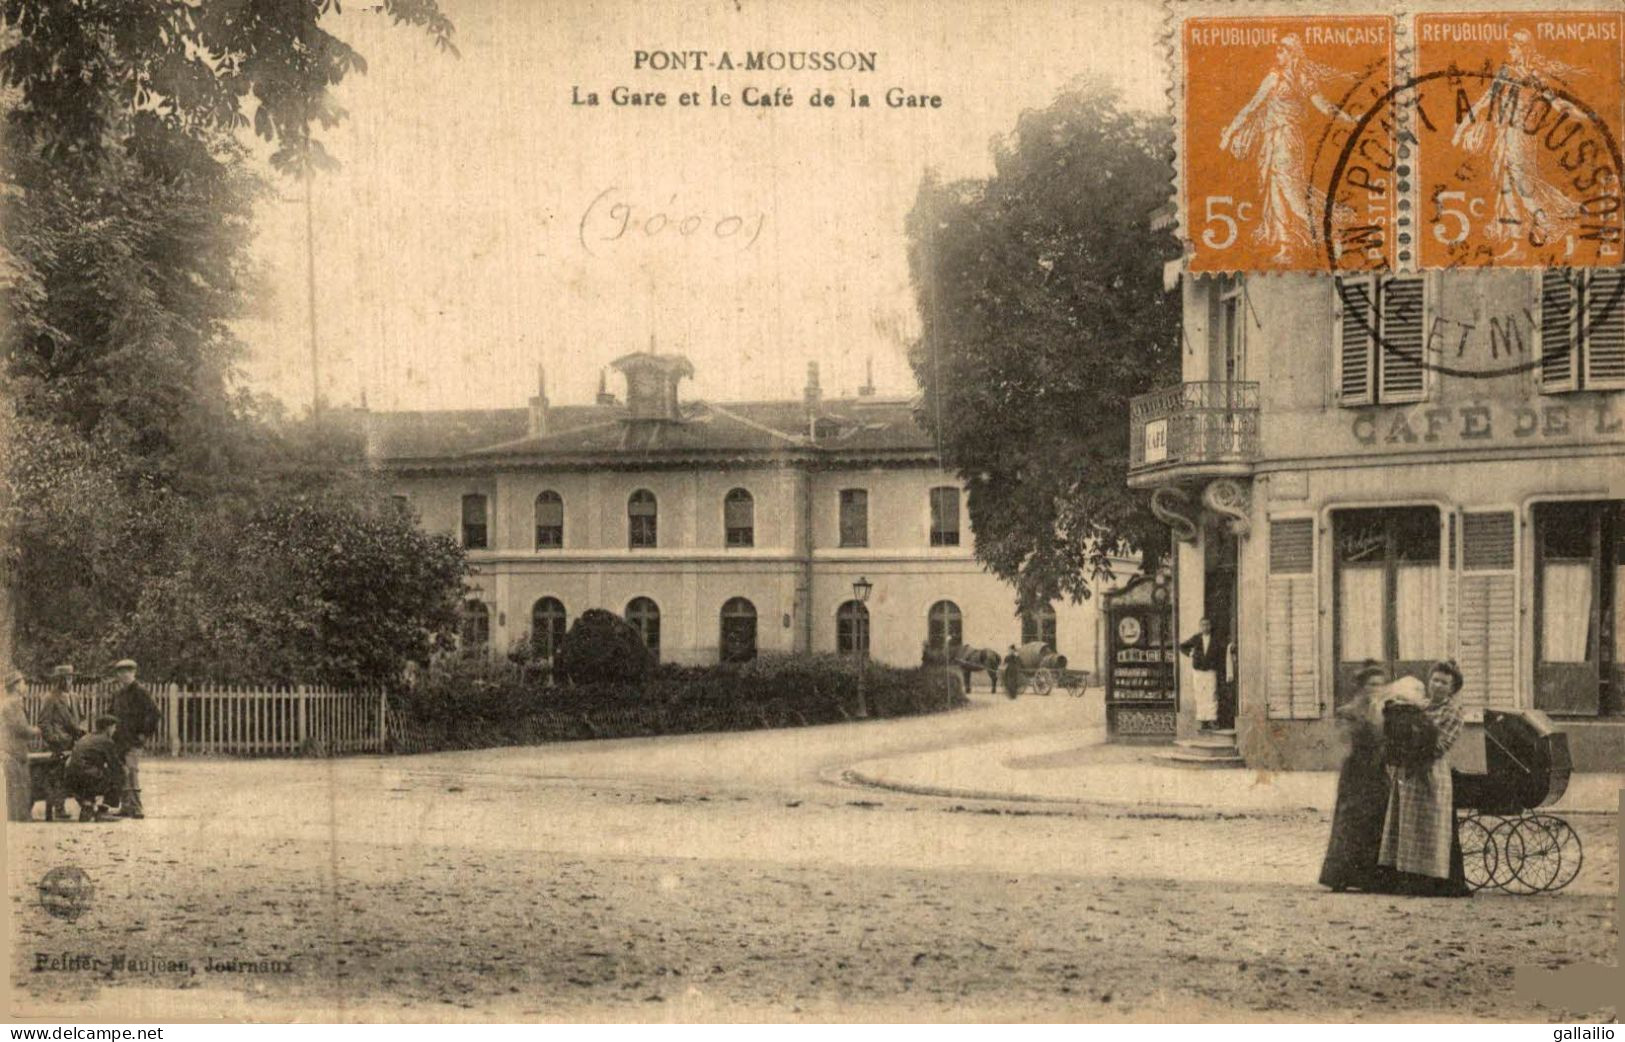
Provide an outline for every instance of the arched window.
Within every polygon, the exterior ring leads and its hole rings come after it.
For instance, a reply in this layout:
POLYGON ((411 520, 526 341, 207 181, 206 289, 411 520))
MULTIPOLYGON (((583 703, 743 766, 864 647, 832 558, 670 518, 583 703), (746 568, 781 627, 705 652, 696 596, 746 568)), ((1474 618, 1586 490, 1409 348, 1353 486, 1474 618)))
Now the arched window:
POLYGON ((490 639, 490 622, 489 611, 485 603, 471 599, 466 601, 463 607, 461 623, 461 640, 463 648, 468 649, 487 646, 490 639))
POLYGON ((637 631, 654 658, 658 661, 660 646, 660 610, 654 601, 645 597, 636 597, 627 604, 625 620, 637 631))
POLYGON ((724 502, 725 545, 729 547, 752 547, 754 543, 754 501, 750 492, 742 488, 736 488, 727 493, 724 502))
POLYGON ((870 645, 870 617, 865 605, 855 600, 848 600, 839 606, 836 616, 836 638, 837 652, 843 654, 867 653, 870 645))
POLYGON ((467 494, 462 497, 462 543, 466 549, 484 549, 488 547, 487 497, 481 494, 467 494))
POLYGON ((1035 612, 1023 612, 1021 618, 1021 640, 1023 644, 1041 642, 1058 651, 1056 631, 1056 614, 1052 605, 1046 605, 1035 612))
POLYGON ((960 609, 954 602, 945 600, 937 602, 930 607, 928 614, 928 643, 931 648, 945 653, 953 647, 963 643, 963 618, 960 609))
POLYGON ((755 658, 757 653, 757 611, 748 599, 735 597, 724 603, 721 612, 721 632, 720 655, 723 662, 744 662, 755 658))
POLYGON ((628 498, 629 548, 653 548, 657 546, 657 502, 653 493, 645 489, 639 489, 628 498))
POLYGON ((567 630, 567 615, 563 603, 552 597, 543 597, 535 602, 532 612, 531 636, 534 649, 539 656, 550 659, 556 655, 567 630))
POLYGON ((546 489, 538 495, 535 502, 535 545, 537 549, 562 548, 564 531, 564 508, 562 499, 558 493, 546 489))

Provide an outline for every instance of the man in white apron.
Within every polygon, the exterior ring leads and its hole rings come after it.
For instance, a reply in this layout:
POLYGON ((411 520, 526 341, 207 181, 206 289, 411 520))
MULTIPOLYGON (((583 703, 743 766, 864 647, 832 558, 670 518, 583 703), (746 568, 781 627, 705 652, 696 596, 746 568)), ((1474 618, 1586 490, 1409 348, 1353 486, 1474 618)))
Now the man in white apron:
POLYGON ((1180 645, 1180 650, 1191 658, 1192 684, 1196 716, 1202 731, 1211 730, 1217 718, 1218 710, 1217 690, 1225 668, 1225 645, 1212 631, 1211 619, 1205 617, 1200 620, 1200 631, 1180 645))

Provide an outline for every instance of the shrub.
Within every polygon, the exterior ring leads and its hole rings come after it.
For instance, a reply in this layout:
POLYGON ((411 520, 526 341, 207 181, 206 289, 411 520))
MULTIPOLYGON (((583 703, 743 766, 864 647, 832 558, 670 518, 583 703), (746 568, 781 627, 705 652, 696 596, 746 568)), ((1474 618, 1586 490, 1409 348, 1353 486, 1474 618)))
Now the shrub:
POLYGON ((602 609, 589 609, 581 614, 570 627, 558 651, 555 669, 558 678, 570 683, 625 682, 639 681, 648 677, 654 665, 653 658, 636 630, 617 615, 602 609))
MULTIPOLYGON (((601 680, 596 682, 546 685, 520 664, 481 657, 448 657, 437 661, 419 684, 398 698, 391 718, 397 751, 487 747, 579 739, 689 733, 835 723, 854 717, 857 705, 857 672, 853 660, 835 656, 763 656, 752 662, 705 667, 659 666, 643 680, 601 680)), ((881 717, 914 715, 945 710, 966 703, 955 672, 941 669, 898 669, 870 664, 863 675, 870 715, 881 717)))

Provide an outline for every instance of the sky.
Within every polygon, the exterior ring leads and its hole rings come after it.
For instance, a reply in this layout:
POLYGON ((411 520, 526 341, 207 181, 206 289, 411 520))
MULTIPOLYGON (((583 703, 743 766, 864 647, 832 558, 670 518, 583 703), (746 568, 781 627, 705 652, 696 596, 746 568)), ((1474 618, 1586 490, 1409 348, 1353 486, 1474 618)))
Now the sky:
MULTIPOLYGON (((553 404, 589 402, 609 361, 648 347, 688 355, 697 372, 683 396, 727 400, 800 396, 809 360, 819 362, 825 394, 855 391, 870 361, 878 393, 913 393, 903 345, 919 328, 907 268, 904 222, 926 169, 952 180, 991 173, 990 144, 1079 76, 1111 83, 1134 108, 1165 108, 1160 5, 1153 0, 1058 4, 1033 0, 793 0, 681 3, 440 0, 455 25, 460 58, 437 53, 425 33, 391 25, 372 5, 350 0, 329 27, 363 54, 370 68, 334 90, 349 119, 322 139, 342 168, 317 177, 311 190, 318 384, 326 401, 390 409, 520 407, 533 394, 541 364, 553 404), (637 52, 707 50, 707 65, 755 51, 874 52, 874 71, 659 70, 635 67, 637 52), (889 108, 883 95, 890 89, 941 97, 941 108, 889 108), (665 107, 612 104, 614 87, 667 94, 665 107), (792 106, 744 106, 744 90, 792 92, 792 106), (814 89, 833 97, 833 107, 809 106, 814 89), (732 106, 710 105, 712 87, 733 97, 732 106), (870 95, 871 109, 850 106, 852 90, 870 95), (574 104, 595 91, 601 105, 574 104), (702 104, 678 104, 692 90, 702 104)), ((246 381, 300 409, 312 399, 304 184, 280 177, 260 215, 257 248, 270 293, 240 331, 251 348, 246 381)))

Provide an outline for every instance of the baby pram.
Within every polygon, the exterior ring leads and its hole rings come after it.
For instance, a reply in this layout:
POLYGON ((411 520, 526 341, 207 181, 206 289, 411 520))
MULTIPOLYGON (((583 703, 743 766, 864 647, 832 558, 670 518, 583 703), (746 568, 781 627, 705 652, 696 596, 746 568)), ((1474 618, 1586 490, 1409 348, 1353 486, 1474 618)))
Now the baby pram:
POLYGON ((1566 735, 1555 729, 1543 712, 1527 710, 1484 710, 1485 773, 1452 771, 1454 804, 1467 881, 1475 890, 1492 886, 1517 895, 1559 890, 1573 881, 1583 865, 1582 841, 1562 817, 1536 811, 1555 802, 1565 793, 1572 767, 1566 735))

